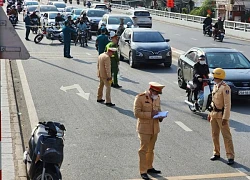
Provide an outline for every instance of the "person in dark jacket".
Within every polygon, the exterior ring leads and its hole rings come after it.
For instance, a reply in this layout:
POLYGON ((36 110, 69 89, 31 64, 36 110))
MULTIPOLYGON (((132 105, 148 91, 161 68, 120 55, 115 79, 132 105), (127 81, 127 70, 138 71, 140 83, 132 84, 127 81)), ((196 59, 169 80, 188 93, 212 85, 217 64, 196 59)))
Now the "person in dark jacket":
POLYGON ((206 27, 211 25, 212 23, 212 19, 208 13, 207 16, 205 20, 203 22, 203 30, 204 32, 206 27))
POLYGON ((204 90, 202 89, 203 83, 203 79, 208 79, 209 72, 209 68, 207 64, 206 63, 206 59, 204 55, 201 55, 198 60, 198 62, 194 65, 193 72, 193 82, 195 86, 194 94, 194 98, 195 104, 196 109, 198 109, 198 105, 197 103, 198 99, 198 95, 199 91, 204 90))
POLYGON ((220 30, 224 30, 224 19, 223 21, 221 17, 219 17, 218 20, 213 27, 215 28, 213 32, 214 37, 216 34, 217 36, 218 31, 220 30))
POLYGON ((60 13, 57 13, 57 16, 55 18, 55 25, 59 25, 60 22, 65 21, 65 20, 60 13))
POLYGON ((106 27, 106 23, 103 22, 101 25, 102 26, 98 29, 97 34, 98 35, 102 34, 102 32, 101 32, 103 28, 105 29, 105 33, 108 37, 109 36, 109 32, 106 27))
POLYGON ((65 21, 65 25, 62 30, 64 39, 64 57, 69 58, 74 58, 70 55, 70 51, 71 37, 72 32, 73 34, 77 34, 77 32, 71 28, 70 27, 69 21, 65 21))
POLYGON ((26 29, 26 34, 25 39, 28 41, 30 41, 29 38, 30 31, 31 27, 30 28, 31 24, 31 21, 30 14, 31 13, 27 12, 27 15, 24 20, 26 29))
POLYGON ((109 43, 109 39, 107 35, 105 35, 105 30, 103 27, 101 30, 101 35, 97 36, 96 43, 95 45, 97 50, 98 50, 99 55, 103 53, 105 50, 106 45, 109 43))

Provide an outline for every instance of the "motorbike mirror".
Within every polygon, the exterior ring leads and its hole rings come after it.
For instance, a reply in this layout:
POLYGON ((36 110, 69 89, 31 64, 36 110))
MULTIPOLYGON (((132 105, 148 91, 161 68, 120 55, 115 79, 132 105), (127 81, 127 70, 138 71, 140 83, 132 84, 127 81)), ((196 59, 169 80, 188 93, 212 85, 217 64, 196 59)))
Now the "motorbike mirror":
POLYGON ((169 42, 171 40, 169 39, 165 39, 166 42, 169 42))

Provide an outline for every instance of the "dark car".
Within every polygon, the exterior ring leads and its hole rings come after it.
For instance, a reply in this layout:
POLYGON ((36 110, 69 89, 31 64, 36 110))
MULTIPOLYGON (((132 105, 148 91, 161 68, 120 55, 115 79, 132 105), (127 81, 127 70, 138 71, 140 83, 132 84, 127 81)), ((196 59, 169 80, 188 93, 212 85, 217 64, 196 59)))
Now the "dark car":
POLYGON ((81 14, 82 16, 85 12, 89 20, 91 25, 91 31, 93 32, 97 32, 98 28, 99 21, 102 19, 103 15, 107 13, 106 11, 99 9, 85 9, 83 10, 82 10, 81 14))
POLYGON ((129 60, 129 63, 131 67, 136 67, 136 65, 138 65, 142 63, 151 64, 159 64, 163 63, 165 67, 170 67, 172 63, 172 53, 171 48, 167 42, 169 42, 169 39, 164 39, 164 38, 160 32, 152 29, 144 28, 126 28, 119 40, 119 51, 120 59, 122 60, 125 58, 129 60))
POLYGON ((234 49, 228 48, 201 47, 192 48, 182 55, 180 57, 178 61, 178 70, 177 68, 178 76, 178 86, 185 89, 187 81, 191 81, 193 78, 193 69, 194 65, 197 61, 200 55, 205 55, 206 59, 206 63, 207 63, 209 67, 210 73, 209 77, 212 79, 212 73, 213 69, 218 68, 222 68, 225 70, 226 74, 225 82, 231 87, 232 93, 233 98, 250 98, 250 61, 240 52, 234 49))

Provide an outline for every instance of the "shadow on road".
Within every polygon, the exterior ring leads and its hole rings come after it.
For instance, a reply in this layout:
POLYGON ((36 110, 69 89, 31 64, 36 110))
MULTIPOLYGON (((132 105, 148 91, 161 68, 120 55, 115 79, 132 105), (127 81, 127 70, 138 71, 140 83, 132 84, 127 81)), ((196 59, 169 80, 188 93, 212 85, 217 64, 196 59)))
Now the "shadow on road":
MULTIPOLYGON (((241 163, 234 161, 236 162, 232 165, 231 166, 231 167, 239 170, 240 171, 242 171, 243 169, 249 172, 250 172, 250 168, 245 166, 246 165, 239 164, 241 163), (242 167, 242 170, 241 169, 242 167)), ((227 164, 227 159, 222 158, 221 157, 219 161, 223 162, 223 163, 227 164)))
POLYGON ((232 120, 230 120, 229 123, 230 123, 230 127, 232 128, 237 132, 250 132, 250 126, 245 124, 238 121, 232 120))
POLYGON ((86 76, 84 75, 73 71, 59 66, 51 63, 49 62, 47 62, 41 59, 31 56, 31 58, 39 61, 49 65, 53 66, 62 70, 64 70, 73 74, 75 74, 80 76, 94 81, 99 82, 97 79, 92 78, 88 76, 86 76))
POLYGON ((168 179, 159 174, 148 174, 153 178, 159 180, 166 180, 168 179))
POLYGON ((243 114, 250 115, 250 101, 248 100, 233 100, 232 102, 232 106, 231 111, 243 114))
POLYGON ((122 76, 119 80, 120 81, 129 82, 135 84, 140 84, 140 83, 127 78, 122 76))
POLYGON ((73 58, 72 60, 78 62, 86 64, 92 64, 97 62, 90 62, 84 61, 80 59, 73 58))
POLYGON ((139 94, 138 92, 133 91, 129 89, 120 89, 121 91, 129 95, 135 96, 139 94))
POLYGON ((126 116, 134 118, 136 121, 133 111, 125 109, 123 109, 119 107, 116 106, 112 108, 115 109, 120 113, 126 115, 126 116))
POLYGON ((231 41, 223 41, 224 43, 236 45, 243 46, 249 46, 250 48, 250 44, 248 43, 249 44, 245 43, 247 44, 233 42, 231 41))
POLYGON ((172 64, 170 68, 167 68, 162 65, 162 64, 157 65, 143 64, 136 70, 141 71, 158 74, 169 73, 176 73, 177 71, 177 66, 173 64, 172 64))

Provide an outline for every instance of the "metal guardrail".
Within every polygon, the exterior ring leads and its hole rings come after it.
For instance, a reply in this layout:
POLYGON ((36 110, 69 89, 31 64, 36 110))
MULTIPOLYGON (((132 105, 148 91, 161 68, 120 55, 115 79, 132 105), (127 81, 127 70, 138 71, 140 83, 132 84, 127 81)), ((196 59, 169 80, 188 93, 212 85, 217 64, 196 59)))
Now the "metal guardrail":
MULTIPOLYGON (((143 9, 150 11, 149 12, 153 15, 160 16, 169 18, 182 20, 194 22, 198 23, 203 24, 205 17, 191 15, 187 14, 177 13, 165 11, 158 10, 146 8, 143 9)), ((238 30, 241 31, 250 32, 250 23, 245 23, 233 21, 224 20, 224 27, 230 29, 238 30)), ((112 7, 118 9, 126 10, 133 9, 128 5, 112 4, 112 7)), ((214 23, 218 20, 214 19, 213 18, 213 23, 214 23)))

